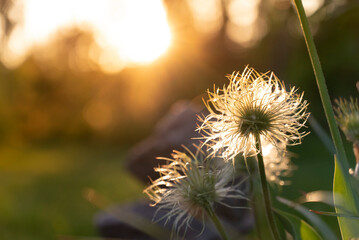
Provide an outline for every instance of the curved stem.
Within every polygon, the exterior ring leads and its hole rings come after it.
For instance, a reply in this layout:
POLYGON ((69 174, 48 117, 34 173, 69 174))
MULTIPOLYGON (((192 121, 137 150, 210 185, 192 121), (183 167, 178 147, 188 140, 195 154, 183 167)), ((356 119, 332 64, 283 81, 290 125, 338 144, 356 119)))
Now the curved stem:
MULTIPOLYGON (((322 103, 326 116, 335 147, 337 153, 337 157, 342 168, 345 169, 349 169, 348 161, 338 127, 335 120, 334 113, 330 99, 326 84, 325 79, 319 59, 315 44, 310 30, 308 22, 301 0, 293 0, 298 15, 305 40, 310 58, 316 79, 322 103)), ((348 181, 349 175, 348 171, 344 171, 346 176, 345 177, 348 181)))
POLYGON ((219 219, 215 213, 212 208, 207 208, 206 211, 209 216, 217 229, 220 235, 223 240, 228 240, 228 238, 224 229, 219 219))
POLYGON ((263 195, 265 207, 266 214, 268 218, 269 224, 271 228, 273 235, 275 239, 280 239, 280 235, 277 226, 272 209, 272 207, 268 185, 266 178, 265 169, 262 153, 261 143, 259 134, 256 137, 256 148, 260 151, 257 155, 258 165, 261 184, 263 195))

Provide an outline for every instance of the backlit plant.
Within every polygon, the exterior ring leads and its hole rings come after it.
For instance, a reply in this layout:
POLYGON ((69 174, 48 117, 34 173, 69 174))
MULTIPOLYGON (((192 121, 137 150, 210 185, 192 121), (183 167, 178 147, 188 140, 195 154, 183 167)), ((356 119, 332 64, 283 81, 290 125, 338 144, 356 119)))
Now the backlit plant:
MULTIPOLYGON (((214 92, 208 91, 209 99, 204 102, 210 114, 199 117, 200 121, 197 131, 202 132, 204 144, 195 153, 174 151, 172 158, 165 159, 169 162, 155 169, 161 175, 145 191, 159 211, 168 211, 162 218, 169 220, 175 218, 173 226, 177 238, 181 228, 189 228, 193 219, 198 218, 204 225, 207 218, 211 219, 222 239, 234 239, 226 225, 222 224, 216 212, 216 203, 231 208, 242 207, 225 204, 228 199, 246 199, 255 217, 257 236, 261 239, 338 239, 333 232, 316 214, 338 217, 339 226, 342 239, 359 239, 359 197, 358 166, 349 174, 349 164, 336 121, 342 129, 348 140, 353 142, 355 156, 359 157, 359 111, 358 100, 337 100, 336 120, 315 46, 301 0, 293 0, 301 25, 316 78, 318 87, 336 152, 333 190, 332 194, 335 212, 310 211, 300 204, 278 197, 273 199, 268 182, 273 182, 279 185, 288 184, 282 178, 287 176, 293 168, 290 162, 287 146, 301 143, 303 137, 309 133, 303 129, 309 116, 307 111, 308 103, 303 98, 303 93, 294 87, 287 88, 272 72, 260 73, 249 67, 240 72, 235 72, 229 76, 229 83, 222 88, 214 88, 214 92), (250 182, 249 191, 244 192, 236 179, 237 169, 243 165, 250 182), (303 217, 299 217, 273 207, 272 200, 283 203, 299 212, 303 217)), ((322 198, 320 201, 331 202, 322 198)))

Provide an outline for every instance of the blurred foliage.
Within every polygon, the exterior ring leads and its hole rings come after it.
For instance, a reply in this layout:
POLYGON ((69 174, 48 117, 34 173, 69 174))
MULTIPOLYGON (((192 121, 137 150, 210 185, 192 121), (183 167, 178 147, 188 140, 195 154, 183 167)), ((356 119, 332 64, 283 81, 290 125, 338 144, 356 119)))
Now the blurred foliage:
MULTIPOLYGON (((242 46, 232 41, 226 34, 226 27, 230 20, 227 6, 231 1, 221 1, 220 10, 222 17, 218 30, 210 35, 202 33, 196 28, 193 15, 186 1, 176 0, 165 0, 168 18, 173 34, 173 43, 167 53, 151 64, 129 67, 117 73, 105 73, 91 55, 99 50, 92 33, 83 29, 73 28, 62 29, 46 44, 34 47, 25 62, 15 69, 7 69, 4 65, 0 65, 0 135, 1 177, 2 181, 0 207, 2 213, 0 219, 0 238, 11 239, 48 239, 55 234, 70 234, 95 235, 91 220, 95 209, 88 206, 80 195, 84 187, 92 186, 116 200, 131 198, 142 190, 124 173, 122 167, 117 165, 125 151, 112 148, 98 149, 100 145, 129 147, 151 133, 152 127, 176 100, 185 98, 201 103, 206 89, 228 83, 225 75, 244 68, 247 64, 263 72, 271 70, 287 84, 296 86, 305 91, 305 97, 310 103, 310 110, 322 125, 326 125, 313 73, 297 18, 288 0, 259 1, 259 14, 261 22, 266 24, 259 37, 251 46, 242 46), (27 146, 36 143, 46 144, 40 148, 27 146), (120 189, 129 184, 130 194, 120 189), (15 145, 23 145, 17 149, 8 148, 15 145), (53 150, 49 141, 57 144, 53 150), (72 147, 63 147, 65 143, 72 147)), ((359 2, 354 0, 332 1, 326 0, 321 8, 311 16, 310 20, 330 92, 332 98, 358 95, 354 84, 359 80, 359 2)), ((293 149, 301 154, 293 160, 299 170, 294 173, 291 187, 284 187, 280 194, 292 200, 300 196, 300 191, 328 190, 332 187, 333 160, 319 141, 313 134, 304 139, 303 144, 293 149)), ((3 42, 15 23, 10 21, 7 10, 12 1, 0 1, 1 16, 7 23, 3 42)), ((332 227, 337 227, 334 221, 332 227)))
MULTIPOLYGON (((116 74, 106 74, 89 56, 90 50, 97 47, 90 32, 74 28, 64 29, 45 45, 34 47, 28 59, 16 69, 1 68, 0 107, 0 139, 5 142, 60 141, 92 141, 127 145, 135 142, 149 134, 155 122, 175 100, 182 98, 196 98, 214 83, 221 85, 226 83, 225 75, 235 70, 241 70, 247 63, 261 71, 273 70, 286 83, 295 85, 305 91, 306 97, 311 102, 311 111, 320 121, 325 122, 322 112, 310 64, 297 20, 290 5, 284 1, 264 1, 260 3, 260 16, 265 18, 267 29, 263 38, 252 47, 242 47, 233 43, 224 32, 228 21, 226 1, 222 2, 223 23, 218 31, 210 36, 202 34, 196 30, 189 7, 184 1, 166 1, 169 21, 173 31, 173 45, 166 54, 152 64, 128 68, 116 74)), ((354 84, 359 78, 358 44, 359 36, 357 29, 359 21, 359 8, 357 2, 351 1, 334 7, 332 2, 326 1, 322 7, 310 18, 326 76, 330 93, 335 97, 355 94, 354 84)))
POLYGON ((7 239, 59 239, 66 236, 93 236, 97 234, 93 222, 93 217, 99 210, 83 197, 84 189, 93 188, 111 204, 133 200, 141 196, 142 186, 125 172, 120 161, 124 155, 124 150, 116 148, 89 148, 81 145, 65 144, 60 146, 12 147, 0 148, 1 161, 0 166, 1 171, 0 177, 1 181, 0 193, 1 197, 0 202, 0 239, 7 239))

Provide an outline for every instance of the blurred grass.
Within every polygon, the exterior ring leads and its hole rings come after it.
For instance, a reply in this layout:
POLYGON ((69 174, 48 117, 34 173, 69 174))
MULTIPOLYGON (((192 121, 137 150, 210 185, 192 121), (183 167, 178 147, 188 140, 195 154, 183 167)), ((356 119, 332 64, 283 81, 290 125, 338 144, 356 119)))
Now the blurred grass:
POLYGON ((105 147, 97 148, 79 145, 71 145, 51 146, 41 145, 43 146, 19 147, 0 147, 0 239, 38 239, 55 239, 59 236, 97 236, 92 217, 100 210, 83 198, 82 193, 84 189, 89 187, 94 189, 103 196, 116 203, 132 200, 142 195, 142 186, 123 169, 124 149, 105 147))
MULTIPOLYGON (((77 236, 85 236, 96 237, 97 233, 93 221, 94 215, 101 210, 85 200, 82 193, 87 188, 93 188, 103 197, 114 203, 127 202, 142 197, 142 185, 124 170, 123 163, 126 149, 111 147, 98 147, 76 144, 66 144, 54 145, 25 146, 19 147, 4 146, 0 148, 0 239, 39 239, 57 239, 61 236, 73 236, 75 240, 77 236)), ((279 195, 294 201, 300 197, 302 193, 318 190, 331 190, 332 186, 333 166, 333 158, 315 134, 313 133, 304 138, 303 144, 289 149, 297 156, 291 159, 298 168, 290 179, 292 184, 284 187, 279 191, 279 195)), ((324 216, 323 219, 330 224, 334 231, 337 231, 336 219, 324 216)), ((318 204, 306 204, 307 207, 319 210, 329 210, 326 206, 318 204)), ((281 204, 279 208, 286 208, 281 204)))

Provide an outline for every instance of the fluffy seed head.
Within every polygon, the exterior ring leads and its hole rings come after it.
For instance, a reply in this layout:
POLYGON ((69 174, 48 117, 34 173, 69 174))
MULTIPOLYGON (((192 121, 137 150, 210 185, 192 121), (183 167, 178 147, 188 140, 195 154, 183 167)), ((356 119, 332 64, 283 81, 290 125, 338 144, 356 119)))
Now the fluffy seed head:
POLYGON ((336 100, 337 107, 335 108, 336 114, 336 119, 340 127, 346 136, 346 137, 349 141, 354 142, 359 141, 359 104, 358 99, 356 99, 350 98, 350 101, 343 99, 336 100))
POLYGON ((177 233, 183 227, 187 228, 194 217, 204 220, 204 215, 207 209, 212 209, 214 203, 218 203, 228 206, 222 201, 226 199, 246 199, 243 192, 238 188, 239 184, 231 184, 233 178, 234 170, 232 165, 225 162, 219 158, 208 157, 200 150, 195 154, 187 150, 188 153, 174 151, 171 158, 160 158, 168 160, 168 164, 154 169, 162 176, 156 180, 147 188, 143 191, 154 201, 154 205, 158 205, 158 210, 168 210, 164 217, 158 220, 165 218, 167 223, 170 218, 175 218, 173 226, 177 233))
POLYGON ((287 92, 283 83, 272 73, 257 73, 253 68, 246 68, 242 73, 236 72, 229 77, 230 83, 222 89, 217 88, 214 92, 208 92, 209 98, 206 105, 210 113, 204 118, 200 120, 204 123, 197 129, 204 132, 205 144, 208 144, 215 152, 223 150, 223 158, 232 158, 241 153, 247 156, 258 153, 253 151, 256 147, 256 136, 260 136, 273 145, 278 147, 278 143, 285 143, 293 145, 300 143, 305 133, 299 131, 306 121, 309 115, 306 111, 308 105, 306 101, 303 101, 303 93, 299 95, 294 87, 287 92))

